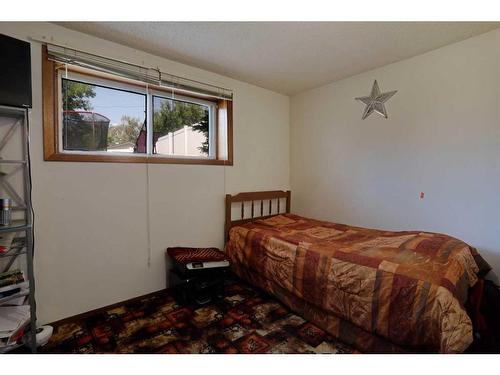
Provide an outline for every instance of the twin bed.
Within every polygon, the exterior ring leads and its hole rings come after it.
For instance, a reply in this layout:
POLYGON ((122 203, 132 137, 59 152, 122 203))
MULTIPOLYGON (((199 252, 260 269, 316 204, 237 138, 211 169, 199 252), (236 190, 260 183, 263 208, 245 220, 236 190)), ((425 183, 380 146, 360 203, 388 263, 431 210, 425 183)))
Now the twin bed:
POLYGON ((441 234, 417 231, 383 231, 321 221, 290 214, 290 191, 267 191, 226 195, 225 250, 230 258, 233 271, 243 279, 273 295, 297 313, 341 340, 365 352, 430 352, 453 353, 463 352, 473 341, 472 323, 464 307, 470 287, 474 285, 483 262, 476 250, 460 240, 441 234), (235 204, 239 218, 233 221, 235 204))

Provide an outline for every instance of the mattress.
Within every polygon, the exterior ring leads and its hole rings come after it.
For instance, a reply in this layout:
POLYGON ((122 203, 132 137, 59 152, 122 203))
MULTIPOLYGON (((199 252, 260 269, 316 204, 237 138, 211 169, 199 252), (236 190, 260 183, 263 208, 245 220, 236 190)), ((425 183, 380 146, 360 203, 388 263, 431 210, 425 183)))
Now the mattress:
MULTIPOLYGON (((479 255, 476 250, 458 239, 442 234, 417 231, 394 232, 363 228, 311 219, 291 214, 284 214, 236 226, 231 229, 225 249, 236 273, 269 292, 298 312, 309 312, 307 318, 337 337, 370 334, 391 345, 377 348, 376 342, 367 350, 381 352, 392 346, 406 348, 410 351, 426 351, 446 353, 463 352, 473 340, 471 321, 464 308, 469 288, 477 281, 479 255), (341 335, 336 321, 349 322, 341 335)), ((361 341, 352 336, 348 342, 361 341)))

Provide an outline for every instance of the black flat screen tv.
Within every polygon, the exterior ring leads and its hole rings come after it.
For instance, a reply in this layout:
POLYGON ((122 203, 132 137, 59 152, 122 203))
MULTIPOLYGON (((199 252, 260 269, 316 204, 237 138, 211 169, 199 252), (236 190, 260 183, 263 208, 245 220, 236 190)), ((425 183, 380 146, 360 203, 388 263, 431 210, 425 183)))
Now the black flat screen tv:
POLYGON ((23 41, 1 34, 0 35, 0 105, 32 108, 31 68, 30 43, 23 41))

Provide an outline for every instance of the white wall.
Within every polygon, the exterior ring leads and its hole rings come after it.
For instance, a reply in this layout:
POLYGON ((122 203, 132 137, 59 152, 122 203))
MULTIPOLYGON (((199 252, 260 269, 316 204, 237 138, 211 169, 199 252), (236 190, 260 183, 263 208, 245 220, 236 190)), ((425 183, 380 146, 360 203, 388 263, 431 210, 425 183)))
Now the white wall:
POLYGON ((409 229, 443 232, 457 237, 478 248, 499 274, 500 272, 500 29, 492 32, 300 94, 291 98, 291 164, 292 210, 303 215, 361 226, 400 230, 409 229), (375 78, 383 91, 400 90, 386 105, 389 116, 387 120, 374 114, 363 121, 361 116, 364 106, 353 98, 368 95, 375 78), (419 200, 419 192, 425 192, 425 200, 419 200))
POLYGON ((32 43, 33 108, 31 112, 32 142, 33 198, 36 215, 36 246, 35 261, 39 323, 49 322, 166 287, 164 249, 171 245, 223 246, 224 194, 242 191, 284 188, 289 188, 289 98, 264 89, 161 58, 47 23, 0 23, 0 32, 17 38, 41 37, 91 52, 150 66, 157 66, 166 72, 234 89, 234 167, 183 165, 149 165, 151 208, 151 264, 148 268, 146 213, 146 165, 137 164, 43 162, 41 96, 41 55, 39 43, 32 43))

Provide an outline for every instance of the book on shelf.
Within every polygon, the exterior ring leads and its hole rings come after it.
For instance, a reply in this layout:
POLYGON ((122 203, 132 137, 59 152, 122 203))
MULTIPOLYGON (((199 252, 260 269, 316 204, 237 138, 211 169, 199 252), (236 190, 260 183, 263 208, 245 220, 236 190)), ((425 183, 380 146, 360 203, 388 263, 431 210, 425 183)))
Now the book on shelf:
POLYGON ((30 305, 22 305, 20 306, 0 306, 0 348, 13 345, 20 341, 24 333, 24 329, 30 320, 30 305))
POLYGON ((29 289, 29 283, 25 279, 23 271, 17 269, 0 273, 0 350, 17 344, 23 335, 25 326, 29 323, 30 317, 30 306, 24 304, 27 293, 29 289), (19 294, 18 298, 15 297, 19 294))
POLYGON ((24 273, 20 270, 16 269, 11 271, 5 272, 0 274, 0 304, 18 305, 22 305, 24 303, 26 295, 29 289, 29 284, 24 277, 24 273), (20 294, 19 298, 8 298, 17 295, 15 294, 20 294), (7 302, 1 300, 8 299, 7 302))
POLYGON ((7 286, 16 284, 21 283, 25 281, 24 275, 22 271, 18 269, 13 270, 1 273, 0 274, 0 290, 1 292, 2 288, 7 286))
POLYGON ((11 296, 21 292, 24 289, 19 286, 15 286, 15 287, 0 292, 0 299, 3 298, 11 296))

